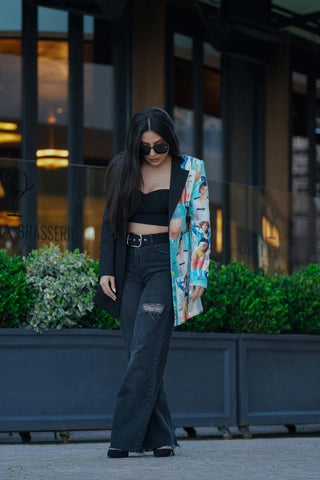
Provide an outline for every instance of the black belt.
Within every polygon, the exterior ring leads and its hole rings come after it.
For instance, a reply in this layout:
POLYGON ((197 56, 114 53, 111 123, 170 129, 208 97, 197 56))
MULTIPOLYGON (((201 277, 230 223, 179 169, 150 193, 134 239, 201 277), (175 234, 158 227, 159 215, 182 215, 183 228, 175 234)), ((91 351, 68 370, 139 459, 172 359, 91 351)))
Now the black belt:
POLYGON ((167 232, 162 232, 164 233, 152 234, 144 235, 133 233, 128 233, 127 236, 127 245, 129 246, 138 248, 145 245, 164 243, 169 242, 169 233, 167 232))

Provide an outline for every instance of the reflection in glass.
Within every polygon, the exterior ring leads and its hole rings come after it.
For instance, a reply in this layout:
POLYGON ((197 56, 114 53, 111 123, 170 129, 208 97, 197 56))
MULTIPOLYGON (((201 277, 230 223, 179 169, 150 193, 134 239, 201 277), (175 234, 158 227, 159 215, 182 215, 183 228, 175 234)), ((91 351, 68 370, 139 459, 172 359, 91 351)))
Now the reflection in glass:
POLYGON ((68 247, 67 178, 68 152, 68 56, 69 52, 68 39, 68 13, 39 6, 38 11, 38 136, 37 163, 38 181, 37 223, 36 228, 34 225, 38 248, 53 241, 59 244, 63 251, 68 247))
POLYGON ((67 127, 68 117, 67 113, 68 101, 68 42, 61 40, 38 40, 38 110, 39 132, 39 149, 67 149, 67 127))
POLYGON ((21 253, 21 241, 28 239, 37 239, 37 248, 52 243, 59 245, 62 251, 67 251, 70 237, 76 234, 68 224, 68 214, 66 205, 68 169, 82 170, 85 184, 84 195, 84 224, 83 228, 84 248, 94 260, 99 259, 99 245, 101 230, 101 223, 105 200, 103 187, 104 169, 100 167, 93 167, 69 166, 63 169, 49 170, 38 167, 37 172, 38 194, 38 218, 28 225, 19 209, 19 200, 23 197, 27 203, 33 193, 33 187, 27 175, 27 162, 14 160, 0 159, 0 250, 7 250, 10 255, 21 253))
POLYGON ((15 158, 21 158, 21 70, 22 66, 21 49, 21 40, 12 38, 1 38, 0 41, 0 157, 15 158))
MULTIPOLYGON (((36 238, 38 248, 51 242, 59 245, 63 251, 68 249, 68 240, 75 232, 69 227, 65 200, 68 169, 82 170, 85 185, 83 202, 84 208, 83 237, 86 250, 93 259, 98 259, 102 217, 105 203, 103 188, 104 168, 89 166, 69 166, 65 169, 49 170, 38 168, 38 185, 41 192, 47 191, 47 195, 39 194, 39 217, 32 225, 27 225, 19 211, 19 198, 24 197, 27 202, 33 191, 33 186, 27 177, 17 173, 26 171, 26 163, 17 160, 1 159, 0 164, 0 250, 7 249, 9 254, 20 254, 20 241, 26 238, 36 238)), ((289 213, 288 204, 295 205, 297 210, 304 209, 305 205, 312 205, 317 217, 320 215, 320 203, 318 198, 312 198, 304 193, 291 194, 287 192, 273 191, 247 185, 229 184, 230 201, 241 208, 233 208, 229 221, 232 233, 230 242, 231 256, 236 261, 242 261, 254 269, 259 268, 271 274, 291 271, 297 264, 297 258, 300 266, 305 266, 314 260, 308 250, 301 252, 300 245, 308 243, 308 230, 303 222, 305 217, 300 216, 301 224, 296 224, 296 230, 290 232, 292 236, 302 242, 293 244, 287 233, 292 222, 292 217, 289 213), (243 211, 243 205, 248 205, 248 212, 243 211)), ((222 211, 218 207, 213 215, 215 234, 215 250, 212 258, 219 261, 219 255, 223 255, 225 247, 222 236, 222 211)), ((220 182, 210 181, 209 192, 217 192, 226 186, 220 182)), ((315 261, 320 262, 319 250, 315 261)))
POLYGON ((174 110, 173 114, 178 134, 180 139, 182 151, 191 155, 193 151, 193 139, 194 117, 192 107, 192 85, 191 81, 192 77, 192 38, 187 36, 175 33, 174 36, 174 110))
MULTIPOLYGON (((113 56, 112 33, 112 24, 106 20, 100 19, 95 19, 94 23, 94 30, 90 33, 86 33, 85 37, 84 80, 84 152, 86 164, 105 166, 113 155, 114 102, 114 75, 113 56)), ((85 16, 86 21, 85 24, 88 24, 91 17, 85 16)))
POLYGON ((320 136, 317 129, 320 115, 320 83, 317 79, 315 86, 315 98, 308 93, 308 84, 314 81, 306 75, 298 72, 293 72, 292 77, 292 128, 293 132, 291 142, 291 188, 293 193, 300 194, 293 197, 291 206, 292 212, 292 236, 291 241, 292 249, 295 253, 292 263, 292 270, 295 271, 305 264, 307 259, 311 262, 316 262, 320 254, 320 218, 318 204, 318 198, 320 191, 320 136), (313 119, 313 111, 312 102, 315 106, 315 116, 313 119), (314 199, 308 195, 315 195, 314 199))
MULTIPOLYGON (((84 24, 88 26, 85 33, 84 56, 84 154, 86 164, 105 167, 114 154, 113 147, 114 111, 114 99, 115 89, 114 80, 113 49, 112 34, 113 30, 111 22, 101 19, 93 19, 93 17, 84 16, 84 24)), ((84 179, 84 187, 85 191, 83 209, 84 213, 83 220, 84 235, 83 240, 84 249, 94 258, 98 257, 97 247, 99 243, 101 229, 102 211, 104 207, 101 197, 104 191, 104 180, 105 168, 100 169, 98 178, 95 169, 88 168, 85 172, 84 179), (91 189, 91 184, 97 185, 95 189, 91 189)))

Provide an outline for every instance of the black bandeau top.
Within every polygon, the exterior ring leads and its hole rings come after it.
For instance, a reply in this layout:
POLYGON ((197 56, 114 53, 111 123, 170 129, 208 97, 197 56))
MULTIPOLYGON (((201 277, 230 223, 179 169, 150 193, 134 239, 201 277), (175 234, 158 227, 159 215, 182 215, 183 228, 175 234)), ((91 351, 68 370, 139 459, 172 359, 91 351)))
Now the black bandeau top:
POLYGON ((146 194, 140 191, 138 192, 140 199, 139 205, 135 213, 127 220, 131 222, 151 225, 168 226, 169 222, 168 216, 169 208, 169 189, 158 189, 146 194))

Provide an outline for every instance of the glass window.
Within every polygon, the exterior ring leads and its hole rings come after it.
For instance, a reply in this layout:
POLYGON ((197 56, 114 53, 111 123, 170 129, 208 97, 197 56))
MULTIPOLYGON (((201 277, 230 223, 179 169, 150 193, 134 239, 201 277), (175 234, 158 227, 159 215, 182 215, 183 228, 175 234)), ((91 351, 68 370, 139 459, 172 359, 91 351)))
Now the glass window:
POLYGON ((21 158, 21 72, 22 68, 21 45, 22 11, 22 4, 21 0, 13 0, 2 7, 0 19, 0 157, 17 158, 21 158))
POLYGON ((1 1, 0 29, 0 34, 10 35, 14 32, 20 34, 22 27, 22 0, 11 0, 9 2, 2 0, 1 1))
MULTIPOLYGON (((37 155, 38 175, 38 200, 37 205, 38 225, 44 225, 48 231, 56 229, 62 230, 66 228, 68 224, 67 171, 68 161, 68 79, 69 75, 68 62, 69 49, 68 40, 68 13, 60 10, 38 7, 38 144, 37 155)), ((62 249, 66 249, 68 245, 68 236, 62 236, 54 243, 59 243, 62 249)), ((38 248, 45 243, 49 244, 51 238, 50 235, 38 238, 38 248)))
MULTIPOLYGON (((102 19, 96 19, 90 23, 94 29, 90 32, 88 28, 85 37, 84 80, 84 147, 85 163, 92 165, 106 165, 113 155, 114 102, 114 79, 112 23, 102 19)), ((89 20, 86 20, 85 25, 89 26, 89 20)), ((91 18, 87 16, 85 18, 91 18)))
POLYGON ((307 76, 293 71, 292 80, 292 126, 293 130, 292 145, 291 179, 291 188, 293 193, 308 193, 309 150, 309 143, 307 130, 308 126, 307 117, 307 76))
POLYGON ((223 181, 222 162, 222 126, 220 102, 220 83, 221 79, 220 70, 220 54, 209 45, 205 42, 204 47, 204 114, 203 133, 204 159, 206 162, 208 172, 206 173, 211 180, 219 181, 223 181))
POLYGON ((204 42, 204 107, 203 130, 203 156, 206 167, 206 172, 209 183, 209 190, 211 198, 211 206, 212 224, 214 225, 213 248, 213 258, 219 261, 223 248, 223 242, 222 231, 224 218, 222 213, 223 197, 223 169, 222 146, 222 125, 220 101, 221 76, 220 71, 220 53, 213 48, 210 44, 204 42))
POLYGON ((0 38, 0 157, 17 158, 21 158, 21 72, 22 68, 21 45, 21 40, 18 38, 0 38))
MULTIPOLYGON (((84 23, 87 28, 85 36, 84 81, 84 153, 86 165, 105 166, 113 155, 114 103, 114 76, 113 53, 113 30, 112 23, 102 19, 94 19, 86 15, 84 23), (91 30, 87 27, 91 26, 91 30)), ((104 170, 92 168, 86 168, 85 173, 85 184, 83 228, 84 232, 83 242, 84 248, 93 258, 98 258, 99 253, 98 249, 101 230, 101 215, 98 213, 103 211, 104 205, 103 193, 104 189, 104 170)))
POLYGON ((319 261, 320 255, 320 206, 319 202, 320 188, 320 80, 315 81, 315 98, 308 89, 308 84, 311 80, 306 75, 299 72, 293 72, 292 77, 292 147, 291 162, 292 214, 292 233, 291 237, 292 259, 292 270, 295 271, 311 262, 319 261), (310 109, 315 113, 315 118, 310 118, 310 109))
POLYGON ((38 7, 38 29, 39 33, 43 36, 47 33, 52 33, 56 37, 60 32, 65 38, 65 34, 68 30, 68 17, 67 13, 57 9, 42 7, 38 7))
POLYGON ((13 239, 4 234, 10 224, 15 229, 19 224, 19 218, 16 214, 9 216, 9 212, 16 212, 18 205, 17 195, 20 195, 19 176, 18 164, 16 160, 10 161, 5 159, 21 159, 21 92, 22 86, 21 82, 22 66, 21 38, 22 18, 22 0, 12 0, 1 7, 0 26, 0 250, 5 249, 10 253, 14 245, 13 239), (14 190, 15 195, 11 194, 14 190))

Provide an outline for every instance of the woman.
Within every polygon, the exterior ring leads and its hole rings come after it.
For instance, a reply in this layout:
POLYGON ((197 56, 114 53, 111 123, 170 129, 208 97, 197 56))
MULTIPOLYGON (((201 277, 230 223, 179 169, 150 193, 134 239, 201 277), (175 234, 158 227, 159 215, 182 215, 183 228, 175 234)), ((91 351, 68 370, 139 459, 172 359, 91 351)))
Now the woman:
MULTIPOLYGON (((108 166, 106 178, 106 207, 103 218, 100 251, 99 273, 100 283, 95 299, 96 303, 114 316, 119 317, 122 334, 129 358, 126 372, 119 390, 113 419, 111 441, 107 456, 114 458, 127 457, 129 452, 153 451, 155 456, 162 457, 172 455, 177 443, 162 380, 173 327, 202 311, 201 297, 206 287, 209 262, 209 248, 201 271, 192 271, 191 266, 191 253, 198 243, 191 230, 194 217, 192 198, 198 193, 200 179, 205 176, 203 162, 194 158, 180 155, 179 143, 172 120, 166 112, 158 108, 150 108, 137 113, 131 120, 127 135, 125 151, 116 157, 108 166), (189 253, 186 271, 182 279, 176 266, 176 256, 179 250, 179 241, 189 253), (181 295, 179 286, 183 282, 188 292, 181 295)), ((207 218, 209 222, 209 211, 207 202, 207 218)))

